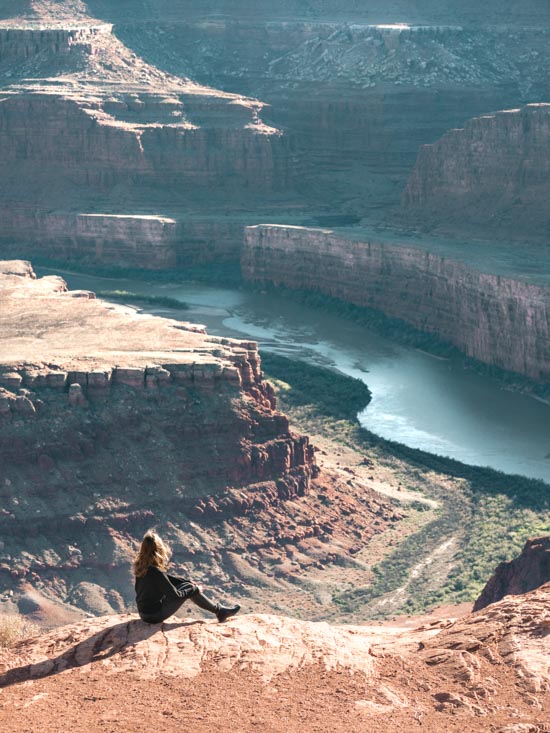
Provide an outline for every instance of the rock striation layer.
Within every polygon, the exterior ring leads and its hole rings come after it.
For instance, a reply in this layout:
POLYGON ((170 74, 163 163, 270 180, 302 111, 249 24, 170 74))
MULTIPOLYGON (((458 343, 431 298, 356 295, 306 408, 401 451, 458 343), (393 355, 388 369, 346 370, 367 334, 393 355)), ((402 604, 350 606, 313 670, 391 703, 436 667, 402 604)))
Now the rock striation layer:
POLYGON ((508 277, 483 272, 456 259, 431 252, 425 247, 382 241, 375 235, 362 238, 360 233, 338 234, 329 230, 263 225, 246 229, 242 261, 243 275, 253 282, 268 282, 293 288, 313 290, 358 305, 377 309, 392 317, 398 318, 423 331, 435 334, 477 360, 542 381, 550 379, 550 324, 549 320, 550 292, 548 288, 508 277))
POLYGON ((0 185, 0 210, 3 223, 0 246, 5 256, 31 255, 157 269, 227 256, 228 238, 234 253, 241 238, 234 239, 234 227, 225 217, 233 210, 242 210, 243 202, 257 205, 289 186, 289 159, 287 143, 281 131, 265 124, 260 117, 264 104, 255 99, 214 89, 165 73, 140 59, 114 36, 112 26, 85 16, 59 20, 52 6, 49 16, 0 23, 0 158, 5 174, 0 185))
POLYGON ((129 267, 187 267, 198 262, 238 258, 243 226, 265 221, 336 227, 338 218, 392 222, 399 218, 399 201, 421 145, 435 143, 447 130, 461 126, 474 115, 548 98, 550 71, 548 59, 549 17, 540 0, 504 9, 505 26, 494 5, 424 2, 418 7, 406 2, 344 3, 285 2, 278 4, 169 2, 152 0, 134 5, 106 0, 77 1, 33 0, 11 4, 0 26, 0 81, 4 99, 0 104, 0 163, 5 159, 5 191, 0 182, 0 209, 4 224, 0 247, 11 256, 34 256, 36 252, 58 259, 77 258, 129 267), (141 245, 136 252, 109 215, 135 216, 130 238, 140 225, 137 240, 152 248, 152 257, 143 257, 141 245), (167 218, 176 222, 175 237, 163 237, 164 256, 146 218, 167 218), (105 221, 95 241, 85 230, 77 214, 103 214, 105 221), (55 222, 64 218, 68 237, 60 237, 55 222))
POLYGON ((298 574, 317 600, 306 599, 313 615, 331 603, 330 582, 341 585, 342 565, 363 573, 365 565, 354 556, 371 538, 402 518, 402 510, 370 488, 326 474, 319 477, 313 448, 307 437, 293 433, 287 417, 276 409, 273 387, 263 379, 257 343, 209 336, 202 326, 139 314, 127 307, 108 305, 88 291, 70 291, 60 276, 36 278, 29 262, 11 261, 0 265, 0 325, 3 335, 0 360, 0 613, 20 611, 48 624, 69 612, 104 614, 130 609, 134 603, 130 564, 140 538, 148 528, 155 525, 173 546, 175 573, 238 597, 249 597, 256 607, 305 607, 306 593, 295 584, 298 574), (332 582, 322 574, 326 567, 333 568, 332 582))
POLYGON ((491 604, 499 601, 507 595, 519 595, 530 591, 550 582, 550 536, 528 540, 519 556, 510 561, 501 563, 497 568, 473 606, 475 611, 480 610, 491 604))
POLYGON ((141 8, 141 17, 155 19, 146 26, 128 18, 123 9, 108 2, 96 4, 98 14, 116 22, 117 32, 131 48, 162 68, 234 92, 247 93, 270 104, 264 113, 272 125, 284 129, 292 150, 297 190, 292 215, 298 202, 307 207, 300 221, 287 219, 285 223, 300 223, 323 216, 336 215, 390 219, 413 167, 420 145, 437 141, 448 129, 463 125, 471 116, 546 98, 549 92, 547 47, 549 34, 548 22, 521 24, 518 10, 512 8, 505 14, 511 26, 490 23, 487 5, 464 21, 463 9, 451 5, 419 9, 382 3, 365 7, 287 4, 268 10, 236 3, 213 18, 204 7, 165 6, 157 1, 141 8), (479 24, 471 19, 482 15, 479 24))
POLYGON ((531 104, 522 108, 501 111, 469 120, 463 128, 450 131, 435 143, 422 147, 405 191, 403 201, 410 215, 425 226, 436 226, 442 229, 465 230, 528 237, 547 237, 550 215, 546 204, 550 179, 550 104, 531 104))

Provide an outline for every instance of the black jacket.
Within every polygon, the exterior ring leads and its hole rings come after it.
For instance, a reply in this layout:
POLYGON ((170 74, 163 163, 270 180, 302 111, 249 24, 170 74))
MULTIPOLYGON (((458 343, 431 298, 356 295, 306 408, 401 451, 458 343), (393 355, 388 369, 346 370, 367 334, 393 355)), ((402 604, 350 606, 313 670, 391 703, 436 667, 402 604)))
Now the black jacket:
POLYGON ((135 581, 136 600, 138 611, 143 614, 153 615, 159 612, 164 601, 170 599, 187 599, 196 591, 196 586, 189 581, 174 577, 153 566, 148 566, 145 576, 137 577, 135 581))

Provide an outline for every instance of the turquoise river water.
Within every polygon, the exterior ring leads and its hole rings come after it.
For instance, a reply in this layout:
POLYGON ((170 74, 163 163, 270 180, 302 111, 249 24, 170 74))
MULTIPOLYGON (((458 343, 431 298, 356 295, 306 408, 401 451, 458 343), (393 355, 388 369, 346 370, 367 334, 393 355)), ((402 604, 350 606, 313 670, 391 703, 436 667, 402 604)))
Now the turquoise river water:
POLYGON ((123 279, 111 279, 63 272, 71 289, 110 290, 118 289, 180 299, 189 304, 190 310, 177 311, 151 306, 146 311, 204 324, 211 334, 253 339, 259 341, 260 349, 330 367, 366 382, 372 393, 372 401, 358 417, 362 425, 378 435, 430 452, 451 457, 463 462, 550 481, 550 405, 529 396, 504 390, 492 379, 464 369, 459 361, 437 358, 415 349, 399 345, 374 332, 338 316, 319 312, 315 308, 295 303, 278 295, 197 284, 165 284, 123 279))

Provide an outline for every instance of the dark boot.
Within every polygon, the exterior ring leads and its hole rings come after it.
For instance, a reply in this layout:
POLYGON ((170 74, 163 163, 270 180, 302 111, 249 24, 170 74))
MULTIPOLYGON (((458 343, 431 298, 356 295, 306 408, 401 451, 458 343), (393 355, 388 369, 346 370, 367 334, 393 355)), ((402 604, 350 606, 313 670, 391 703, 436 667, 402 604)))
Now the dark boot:
POLYGON ((237 614, 240 609, 240 604, 235 604, 234 606, 228 607, 218 604, 218 609, 216 613, 217 618, 220 623, 224 622, 228 618, 237 614))
POLYGON ((240 605, 236 605, 231 607, 225 607, 218 603, 214 603, 207 598, 204 594, 197 590, 195 593, 190 596, 190 600, 192 601, 200 608, 215 614, 219 622, 223 622, 228 618, 236 614, 240 609, 240 605))
POLYGON ((219 607, 219 604, 213 602, 209 599, 201 592, 197 589, 190 597, 190 600, 194 603, 200 608, 210 612, 217 615, 219 607))

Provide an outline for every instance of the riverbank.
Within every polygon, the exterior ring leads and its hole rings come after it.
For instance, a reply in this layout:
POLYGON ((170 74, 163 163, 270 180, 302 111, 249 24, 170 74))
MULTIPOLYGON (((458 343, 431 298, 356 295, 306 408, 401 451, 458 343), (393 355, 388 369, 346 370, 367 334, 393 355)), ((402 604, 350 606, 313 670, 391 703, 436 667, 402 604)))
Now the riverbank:
POLYGON ((401 319, 392 317, 375 308, 356 305, 347 301, 314 291, 276 285, 267 281, 260 284, 247 281, 242 278, 239 263, 231 261, 191 267, 186 269, 155 272, 109 266, 81 265, 33 257, 33 264, 37 270, 50 271, 63 275, 80 274, 99 278, 133 280, 143 283, 154 283, 160 285, 197 283, 259 293, 273 294, 331 315, 335 315, 358 325, 369 329, 401 345, 414 348, 433 357, 460 361, 464 369, 494 380, 501 388, 530 396, 546 404, 550 404, 550 384, 538 382, 518 373, 490 365, 468 356, 454 345, 435 334, 422 331, 401 319))
MULTIPOLYGON (((527 538, 550 532, 550 499, 547 483, 488 469, 469 466, 453 460, 419 451, 374 435, 360 426, 356 420, 342 419, 339 414, 327 415, 326 404, 321 405, 314 386, 308 393, 302 385, 309 383, 315 385, 319 379, 318 368, 302 363, 297 398, 294 394, 297 366, 288 359, 266 368, 268 378, 273 381, 282 408, 290 417, 296 429, 307 433, 318 448, 318 460, 321 467, 338 473, 347 481, 380 491, 411 513, 402 525, 376 538, 355 556, 366 563, 368 571, 333 597, 344 614, 353 614, 359 606, 368 618, 380 619, 397 614, 423 613, 437 606, 474 602, 497 563, 517 555, 527 538)), ((339 374, 323 370, 323 379, 332 382, 330 389, 342 390, 339 374)), ((360 412, 362 401, 356 400, 354 407, 360 412)))
MULTIPOLYGON (((265 224, 246 228, 241 258, 243 277, 261 287, 267 283, 315 292, 363 307, 374 308, 393 318, 406 322, 423 333, 432 334, 480 362, 528 377, 536 382, 550 383, 550 325, 547 314, 550 301, 550 291, 546 278, 523 277, 522 269, 501 271, 497 259, 484 250, 487 261, 481 264, 464 257, 464 247, 457 241, 449 254, 441 254, 419 238, 403 240, 397 232, 394 240, 380 239, 361 228, 350 230, 332 230, 265 224)), ((537 262, 538 269, 530 262, 530 270, 544 273, 547 260, 544 247, 537 262)))
POLYGON ((459 360, 465 370, 469 370, 496 381, 502 388, 528 395, 540 400, 546 404, 550 404, 550 384, 538 382, 523 375, 488 364, 468 356, 452 344, 433 333, 428 333, 420 330, 403 320, 389 316, 377 309, 356 305, 347 301, 314 291, 290 288, 263 281, 261 285, 249 283, 248 287, 259 292, 269 292, 319 310, 320 312, 333 314, 383 335, 396 343, 416 349, 435 358, 459 360))
POLYGON ((292 293, 217 286, 198 282, 158 282, 147 280, 120 280, 63 272, 70 288, 90 290, 124 290, 151 297, 169 298, 188 303, 189 310, 181 313, 158 306, 142 306, 144 312, 204 324, 210 333, 220 336, 253 339, 260 343, 262 354, 274 352, 336 370, 342 374, 358 378, 372 390, 372 400, 359 417, 360 422, 373 433, 428 452, 451 456, 464 463, 491 466, 495 469, 550 481, 550 463, 545 457, 549 454, 550 415, 547 405, 525 393, 465 366, 461 356, 444 356, 437 359, 407 341, 409 332, 399 344, 399 328, 392 332, 383 318, 376 329, 363 319, 364 313, 355 313, 357 321, 348 317, 348 304, 334 303, 334 309, 300 303, 292 293))

